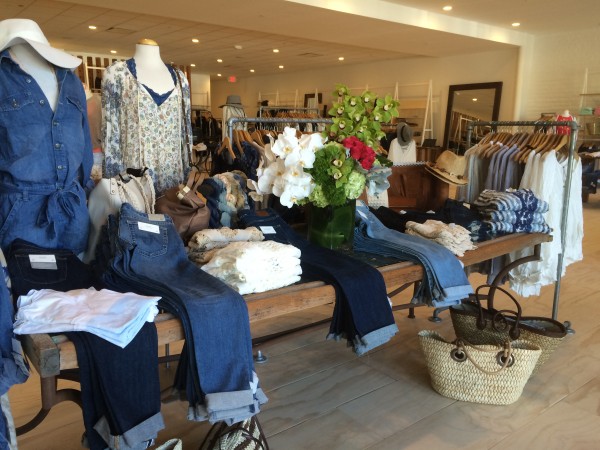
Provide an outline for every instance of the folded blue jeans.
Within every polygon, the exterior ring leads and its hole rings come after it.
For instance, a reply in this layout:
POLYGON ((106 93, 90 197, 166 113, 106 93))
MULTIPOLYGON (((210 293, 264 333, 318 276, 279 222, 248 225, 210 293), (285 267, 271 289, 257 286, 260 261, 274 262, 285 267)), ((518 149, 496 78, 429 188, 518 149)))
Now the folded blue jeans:
POLYGON ((188 391, 193 420, 203 420, 207 418, 211 421, 247 418, 259 412, 259 406, 267 400, 260 388, 251 389, 254 377, 251 339, 247 306, 242 296, 220 280, 203 271, 188 259, 184 246, 170 218, 165 215, 147 215, 136 210, 125 202, 120 209, 115 252, 111 265, 114 274, 109 281, 122 284, 127 288, 135 286, 138 293, 143 294, 151 291, 163 297, 159 304, 180 318, 184 331, 190 358, 190 375, 196 388, 193 392, 188 391), (228 411, 235 411, 235 417, 228 417, 228 411))
POLYGON ((338 339, 345 338, 359 356, 391 339, 398 332, 387 295, 385 283, 381 274, 377 269, 363 262, 335 251, 312 244, 298 234, 272 209, 261 210, 261 211, 244 210, 239 213, 240 222, 245 226, 272 227, 275 233, 264 233, 266 239, 293 245, 301 250, 301 264, 303 276, 333 285, 336 293, 336 301, 328 339, 338 339))

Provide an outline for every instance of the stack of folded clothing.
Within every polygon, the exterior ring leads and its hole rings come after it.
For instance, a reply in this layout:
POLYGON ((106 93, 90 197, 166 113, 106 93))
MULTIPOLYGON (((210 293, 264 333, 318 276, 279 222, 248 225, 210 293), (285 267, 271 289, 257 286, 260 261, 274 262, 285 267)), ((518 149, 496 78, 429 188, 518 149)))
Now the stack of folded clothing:
POLYGON ((256 242, 264 240, 264 235, 257 227, 249 227, 245 229, 232 229, 228 227, 223 227, 216 229, 206 229, 197 231, 188 242, 187 250, 189 259, 198 264, 204 264, 210 261, 216 251, 221 248, 225 247, 233 242, 256 242))
POLYGON ((279 243, 274 241, 264 241, 262 242, 233 242, 222 248, 217 249, 210 261, 201 267, 204 271, 220 279, 243 295, 256 292, 261 292, 286 286, 299 281, 302 270, 300 264, 301 251, 292 245, 279 243))
POLYGON ((544 214, 550 209, 548 203, 536 197, 530 189, 508 190, 503 192, 491 190, 484 190, 474 203, 478 208, 483 219, 483 223, 489 226, 490 232, 494 234, 527 233, 550 233, 551 231, 544 218, 544 214))
POLYGON ((432 220, 428 220, 422 224, 410 221, 406 225, 406 233, 409 234, 422 237, 433 241, 445 247, 458 256, 464 256, 464 252, 468 250, 473 250, 477 247, 472 243, 469 230, 459 225, 453 223, 449 224, 440 221, 432 220))
POLYGON ((105 289, 98 291, 92 287, 88 289, 77 289, 63 292, 50 289, 32 290, 26 295, 21 295, 18 300, 18 308, 15 320, 14 329, 15 334, 58 333, 74 331, 86 331, 102 338, 122 348, 126 347, 138 333, 146 322, 153 322, 158 312, 157 304, 161 297, 144 296, 133 293, 120 293, 105 289))

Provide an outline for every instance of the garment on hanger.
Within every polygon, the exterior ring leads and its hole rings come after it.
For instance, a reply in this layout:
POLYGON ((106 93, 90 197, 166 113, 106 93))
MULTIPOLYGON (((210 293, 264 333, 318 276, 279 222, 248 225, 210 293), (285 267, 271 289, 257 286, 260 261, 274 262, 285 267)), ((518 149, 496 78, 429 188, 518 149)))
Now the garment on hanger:
POLYGON ((177 79, 177 71, 182 84, 177 81, 173 90, 164 97, 151 92, 139 82, 126 61, 116 61, 104 71, 102 91, 104 151, 105 155, 103 176, 107 178, 113 177, 129 167, 148 167, 155 186, 157 196, 161 195, 165 190, 182 182, 189 167, 189 154, 192 141, 191 128, 191 113, 189 84, 183 72, 175 68, 170 69, 177 79))
POLYGON ((388 154, 390 159, 394 165, 398 165, 415 163, 417 158, 416 155, 416 142, 412 139, 407 143, 403 146, 395 137, 391 142, 389 148, 388 154))

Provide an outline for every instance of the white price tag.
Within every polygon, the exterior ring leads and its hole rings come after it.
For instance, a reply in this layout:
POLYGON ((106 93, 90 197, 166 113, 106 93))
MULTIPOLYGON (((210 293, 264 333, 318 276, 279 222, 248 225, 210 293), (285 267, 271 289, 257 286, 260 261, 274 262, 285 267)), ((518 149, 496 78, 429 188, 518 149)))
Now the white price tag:
POLYGON ((138 228, 143 231, 150 232, 155 234, 159 234, 160 232, 160 228, 158 225, 150 224, 143 222, 138 222, 138 228))
POLYGON ((32 269, 53 270, 57 270, 56 258, 54 254, 29 254, 30 264, 32 269))
POLYGON ((273 226, 260 226, 260 230, 261 230, 263 234, 276 234, 276 231, 273 226))

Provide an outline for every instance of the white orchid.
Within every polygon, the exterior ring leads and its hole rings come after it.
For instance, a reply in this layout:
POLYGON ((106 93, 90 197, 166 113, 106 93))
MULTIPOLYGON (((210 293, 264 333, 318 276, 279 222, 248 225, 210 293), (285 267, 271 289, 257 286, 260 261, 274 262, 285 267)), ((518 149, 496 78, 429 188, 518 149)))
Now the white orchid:
POLYGON ((283 134, 279 134, 277 140, 273 143, 271 147, 271 151, 280 158, 285 159, 291 154, 292 154, 300 149, 298 137, 297 139, 296 134, 296 129, 289 127, 285 127, 283 134))

